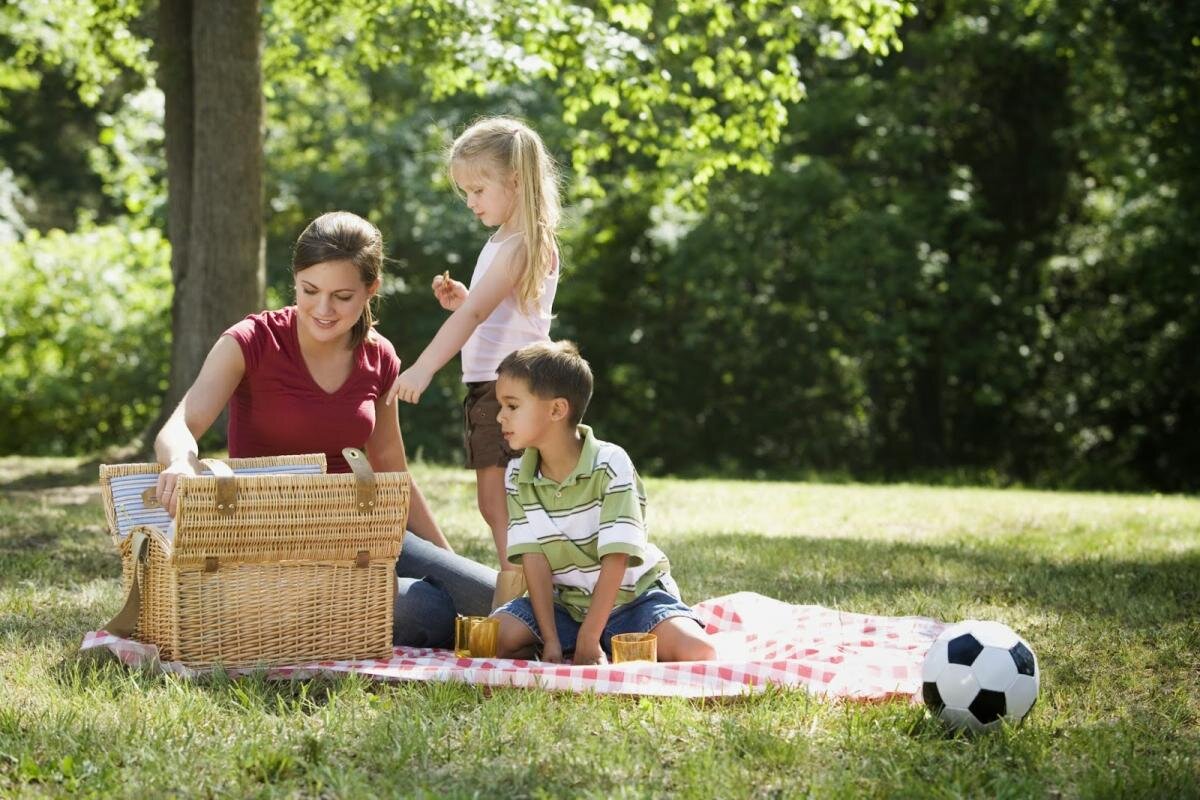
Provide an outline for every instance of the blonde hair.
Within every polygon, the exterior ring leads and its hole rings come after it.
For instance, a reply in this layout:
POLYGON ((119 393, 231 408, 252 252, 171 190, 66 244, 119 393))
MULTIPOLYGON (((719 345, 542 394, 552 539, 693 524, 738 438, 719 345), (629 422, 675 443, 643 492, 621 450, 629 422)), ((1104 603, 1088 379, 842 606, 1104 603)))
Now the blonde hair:
POLYGON ((560 215, 560 204, 557 168, 539 136, 523 122, 512 117, 496 116, 477 120, 453 142, 447 157, 447 170, 452 173, 456 165, 477 170, 494 179, 506 179, 510 174, 516 178, 521 213, 520 217, 526 257, 516 291, 518 306, 526 313, 540 298, 545 280, 555 266, 558 250, 556 232, 560 215))

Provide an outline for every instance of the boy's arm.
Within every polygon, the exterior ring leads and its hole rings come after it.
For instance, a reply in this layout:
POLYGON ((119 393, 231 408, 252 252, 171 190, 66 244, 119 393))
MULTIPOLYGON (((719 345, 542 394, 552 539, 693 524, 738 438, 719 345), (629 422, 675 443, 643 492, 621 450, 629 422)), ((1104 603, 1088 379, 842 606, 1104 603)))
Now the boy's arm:
POLYGON ((573 664, 593 664, 604 663, 605 657, 600 644, 600 638, 613 608, 628 563, 628 555, 624 553, 611 553, 602 557, 600 575, 592 595, 588 611, 579 631, 573 664))
POLYGON ((523 553, 522 558, 522 567, 527 584, 530 600, 543 643, 542 660, 551 663, 562 663, 562 652, 555 623, 552 592, 552 578, 549 562, 543 553, 523 553))

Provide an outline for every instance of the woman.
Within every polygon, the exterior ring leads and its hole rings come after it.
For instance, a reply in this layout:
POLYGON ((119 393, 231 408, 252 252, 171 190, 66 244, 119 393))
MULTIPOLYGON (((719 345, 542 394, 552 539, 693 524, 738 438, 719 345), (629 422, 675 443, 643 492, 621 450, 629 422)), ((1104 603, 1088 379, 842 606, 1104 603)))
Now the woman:
MULTIPOLYGON (((379 289, 383 255, 381 234, 371 223, 349 212, 330 212, 312 221, 297 240, 293 255, 296 305, 252 315, 228 329, 214 344, 192 386, 156 438, 155 454, 164 467, 157 485, 158 498, 173 517, 176 509, 175 487, 179 475, 199 474, 198 440, 229 405, 228 442, 232 458, 325 452, 329 472, 350 471, 341 451, 346 446, 363 448, 374 470, 384 472, 408 470, 396 407, 384 404, 384 394, 398 374, 400 362, 389 340, 375 332, 371 304, 379 289)), ((398 582, 393 631, 395 644, 444 648, 452 644, 455 614, 488 614, 497 572, 454 553, 437 525, 416 482, 411 483, 409 523, 397 568, 398 582)))

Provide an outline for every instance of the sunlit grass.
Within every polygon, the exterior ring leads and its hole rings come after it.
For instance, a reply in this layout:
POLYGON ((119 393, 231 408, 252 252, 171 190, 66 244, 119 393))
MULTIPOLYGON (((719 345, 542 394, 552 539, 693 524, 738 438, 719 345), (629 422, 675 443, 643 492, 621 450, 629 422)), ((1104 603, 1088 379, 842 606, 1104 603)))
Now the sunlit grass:
MULTIPOLYGON (((648 481, 652 538, 668 552, 688 600, 750 589, 785 600, 881 614, 1000 618, 1024 634, 1037 650, 1043 672, 1043 695, 1024 726, 979 739, 950 738, 917 707, 901 702, 870 705, 831 703, 791 690, 722 702, 601 697, 437 684, 378 684, 354 677, 294 682, 213 677, 191 681, 126 669, 100 653, 78 653, 81 634, 106 620, 120 604, 118 559, 105 532, 92 468, 78 460, 0 458, 0 795, 185 796, 803 796, 1196 796, 1200 775, 1200 502, 1189 498, 894 486, 662 479, 648 481)), ((463 470, 418 463, 414 471, 450 539, 466 556, 494 560, 489 536, 474 508, 473 475, 463 470)))

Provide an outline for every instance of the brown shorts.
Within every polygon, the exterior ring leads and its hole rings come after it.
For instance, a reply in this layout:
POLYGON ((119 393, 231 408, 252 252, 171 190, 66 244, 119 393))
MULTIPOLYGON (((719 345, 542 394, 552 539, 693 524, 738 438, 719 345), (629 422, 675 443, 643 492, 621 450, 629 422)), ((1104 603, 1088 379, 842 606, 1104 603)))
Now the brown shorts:
POLYGON ((464 416, 464 442, 466 454, 466 466, 475 469, 496 466, 506 466, 512 458, 520 456, 523 451, 513 451, 503 439, 501 427, 497 419, 500 406, 495 390, 495 381, 467 383, 467 396, 463 400, 464 416))

